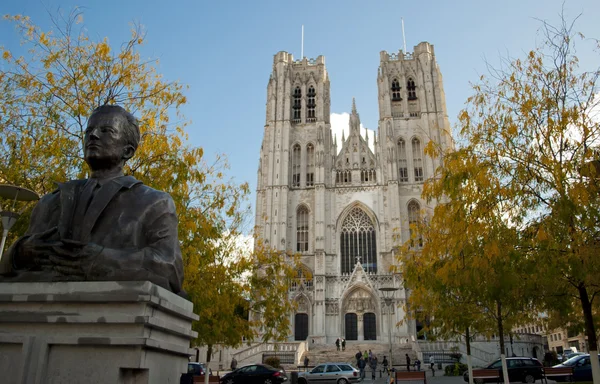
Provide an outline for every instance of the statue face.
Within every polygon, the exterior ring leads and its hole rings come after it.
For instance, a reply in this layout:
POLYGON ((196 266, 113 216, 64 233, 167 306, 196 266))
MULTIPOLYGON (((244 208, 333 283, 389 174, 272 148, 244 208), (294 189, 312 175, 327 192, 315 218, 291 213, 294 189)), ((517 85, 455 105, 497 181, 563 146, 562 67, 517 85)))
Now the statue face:
POLYGON ((90 166, 92 170, 101 169, 109 169, 118 165, 125 160, 124 155, 127 148, 126 140, 124 132, 127 123, 126 118, 117 113, 111 112, 100 112, 93 115, 88 121, 87 127, 84 137, 84 156, 85 160, 90 166))

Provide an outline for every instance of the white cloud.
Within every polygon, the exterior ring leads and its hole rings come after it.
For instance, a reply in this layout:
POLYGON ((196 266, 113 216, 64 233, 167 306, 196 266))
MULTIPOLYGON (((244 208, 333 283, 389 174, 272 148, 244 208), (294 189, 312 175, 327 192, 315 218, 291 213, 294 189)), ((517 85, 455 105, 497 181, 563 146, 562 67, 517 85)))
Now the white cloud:
MULTIPOLYGON (((337 144, 338 154, 342 147, 342 130, 346 138, 348 137, 349 133, 349 122, 350 114, 345 112, 340 114, 336 113, 332 113, 330 116, 330 121, 331 125, 332 133, 337 140, 337 144)), ((367 130, 369 131, 368 138, 369 139, 368 144, 369 148, 374 152, 374 145, 375 131, 364 127, 361 122, 360 128, 361 136, 365 138, 367 130)))

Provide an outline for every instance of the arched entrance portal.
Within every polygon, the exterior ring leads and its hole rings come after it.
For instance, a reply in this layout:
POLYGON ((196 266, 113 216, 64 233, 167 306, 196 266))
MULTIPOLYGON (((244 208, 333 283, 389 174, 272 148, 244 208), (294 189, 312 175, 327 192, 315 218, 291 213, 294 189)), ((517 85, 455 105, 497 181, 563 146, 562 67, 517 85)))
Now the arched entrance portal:
POLYGON ((364 340, 375 340, 377 339, 376 330, 376 317, 374 313, 365 313, 363 316, 364 338, 364 340))
POLYGON ((356 313, 345 313, 345 340, 358 340, 358 318, 356 313))
POLYGON ((361 284, 358 284, 349 289, 348 293, 342 298, 343 301, 341 314, 344 316, 342 320, 343 333, 345 336, 346 340, 377 340, 378 334, 378 327, 377 320, 380 309, 378 304, 379 300, 372 292, 370 288, 361 284))
POLYGON ((303 341, 307 339, 308 335, 308 315, 305 313, 297 313, 295 316, 295 341, 303 341))

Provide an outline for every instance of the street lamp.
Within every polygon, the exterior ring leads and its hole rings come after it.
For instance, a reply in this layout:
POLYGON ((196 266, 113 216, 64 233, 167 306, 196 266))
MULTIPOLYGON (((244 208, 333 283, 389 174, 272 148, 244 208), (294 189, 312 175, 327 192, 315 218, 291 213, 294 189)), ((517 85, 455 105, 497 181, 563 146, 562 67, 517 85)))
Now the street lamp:
POLYGON ((18 213, 14 212, 16 201, 35 201, 39 199, 38 194, 26 188, 14 186, 15 185, 0 184, 0 198, 8 199, 13 201, 12 206, 10 210, 4 210, 0 211, 0 215, 3 229, 2 237, 0 245, 0 260, 1 260, 7 236, 10 229, 15 223, 20 215, 25 210, 26 206, 18 213))
POLYGON ((394 300, 395 292, 400 289, 396 287, 383 287, 378 289, 382 292, 382 295, 385 303, 388 308, 388 319, 389 323, 388 326, 389 348, 390 364, 393 368, 392 347, 392 335, 391 337, 392 329, 392 320, 391 316, 392 310, 392 305, 394 304, 394 300))

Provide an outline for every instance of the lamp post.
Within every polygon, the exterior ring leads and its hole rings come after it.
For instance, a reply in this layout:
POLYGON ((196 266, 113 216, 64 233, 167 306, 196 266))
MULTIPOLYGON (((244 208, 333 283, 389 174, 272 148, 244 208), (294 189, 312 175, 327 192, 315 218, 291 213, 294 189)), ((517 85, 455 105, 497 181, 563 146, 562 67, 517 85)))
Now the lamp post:
POLYGON ((392 347, 392 324, 391 311, 394 300, 395 292, 400 288, 394 287, 383 287, 378 289, 382 292, 382 295, 385 303, 388 308, 388 319, 389 323, 388 326, 389 348, 390 364, 393 368, 392 347))
POLYGON ((0 198, 5 198, 13 201, 12 206, 10 210, 1 210, 0 215, 3 229, 1 242, 0 243, 0 260, 1 260, 7 236, 10 229, 15 223, 22 212, 24 211, 25 207, 18 213, 14 212, 16 201, 35 201, 39 199, 39 196, 34 192, 28 189, 12 185, 0 184, 0 198))

